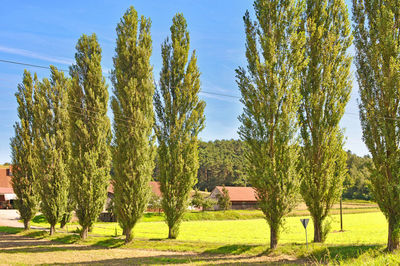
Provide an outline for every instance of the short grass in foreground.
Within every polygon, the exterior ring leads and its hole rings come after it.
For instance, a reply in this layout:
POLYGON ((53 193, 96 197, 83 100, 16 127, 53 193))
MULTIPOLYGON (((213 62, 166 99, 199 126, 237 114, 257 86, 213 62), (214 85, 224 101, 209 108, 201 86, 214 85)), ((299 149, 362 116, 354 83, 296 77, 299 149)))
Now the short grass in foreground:
MULTIPOLYGON (((263 244, 267 245, 269 240, 269 229, 265 219, 252 219, 250 220, 221 220, 187 221, 182 223, 179 236, 176 240, 183 241, 197 241, 209 243, 242 244, 263 244)), ((359 245, 364 244, 368 245, 373 244, 385 244, 387 236, 387 226, 385 217, 379 212, 374 213, 344 214, 344 228, 345 232, 337 232, 340 230, 339 215, 332 215, 330 219, 332 232, 328 236, 326 244, 354 244, 359 245)), ((306 216, 287 217, 279 242, 280 244, 289 243, 305 243, 305 233, 300 221, 301 218, 310 218, 306 216)), ((163 222, 139 222, 134 229, 134 237, 141 239, 166 239, 168 232, 168 226, 163 222)), ((122 230, 117 223, 96 223, 93 232, 94 235, 110 236, 121 235, 122 230)), ((307 229, 309 242, 313 236, 313 225, 311 220, 307 229)), ((79 225, 68 225, 68 231, 75 230, 79 225)), ((48 226, 42 221, 33 225, 48 226)))
MULTIPOLYGON (((299 219, 304 217, 288 217, 285 225, 285 229, 282 233, 278 249, 272 252, 268 248, 269 232, 267 224, 264 219, 242 220, 207 221, 190 221, 182 223, 179 237, 175 240, 166 239, 168 230, 164 222, 139 222, 134 230, 135 238, 132 244, 124 245, 123 236, 113 237, 117 223, 97 223, 91 236, 88 240, 82 242, 77 234, 58 233, 54 236, 50 237, 47 232, 35 231, 19 233, 30 237, 44 238, 65 243, 76 243, 106 247, 114 247, 144 249, 180 251, 188 251, 212 254, 239 254, 256 255, 265 254, 276 255, 285 254, 307 259, 317 263, 328 262, 344 264, 363 264, 367 262, 371 265, 390 264, 397 264, 400 260, 400 256, 396 254, 387 254, 383 252, 385 246, 387 234, 387 226, 385 218, 380 212, 374 213, 350 214, 344 215, 344 226, 345 232, 339 232, 339 216, 335 215, 331 218, 332 231, 329 235, 325 244, 311 244, 307 249, 305 245, 305 233, 299 219)), ((308 227, 308 238, 312 241, 313 227, 311 221, 308 227)), ((9 233, 18 233, 19 229, 11 229, 6 227, 0 229, 9 233)))

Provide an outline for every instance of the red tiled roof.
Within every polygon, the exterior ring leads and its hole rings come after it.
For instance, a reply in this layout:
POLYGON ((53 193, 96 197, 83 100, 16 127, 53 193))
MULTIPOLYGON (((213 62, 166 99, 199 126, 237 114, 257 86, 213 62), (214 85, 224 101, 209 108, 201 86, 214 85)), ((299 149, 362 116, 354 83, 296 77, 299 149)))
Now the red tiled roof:
MULTIPOLYGON (((231 201, 244 201, 248 202, 257 201, 255 191, 252 187, 239 187, 225 186, 225 187, 228 192, 231 201)), ((223 186, 216 186, 216 187, 222 194, 222 190, 223 186)))
MULTIPOLYGON (((161 196, 160 186, 159 182, 154 181, 150 181, 152 182, 149 182, 150 187, 151 186, 153 193, 154 193, 158 196, 161 196)), ((108 191, 110 193, 114 193, 113 185, 111 184, 109 184, 107 192, 108 191)))

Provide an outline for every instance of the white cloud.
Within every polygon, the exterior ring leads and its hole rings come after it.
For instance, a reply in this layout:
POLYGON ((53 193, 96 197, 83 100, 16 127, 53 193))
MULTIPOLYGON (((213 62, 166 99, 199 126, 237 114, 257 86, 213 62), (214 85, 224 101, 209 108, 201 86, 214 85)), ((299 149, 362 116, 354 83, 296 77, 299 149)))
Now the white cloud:
POLYGON ((45 55, 40 54, 35 52, 23 49, 14 48, 2 46, 0 46, 0 52, 17 55, 46 61, 56 63, 67 65, 71 65, 74 61, 73 60, 69 58, 59 57, 52 57, 45 55))

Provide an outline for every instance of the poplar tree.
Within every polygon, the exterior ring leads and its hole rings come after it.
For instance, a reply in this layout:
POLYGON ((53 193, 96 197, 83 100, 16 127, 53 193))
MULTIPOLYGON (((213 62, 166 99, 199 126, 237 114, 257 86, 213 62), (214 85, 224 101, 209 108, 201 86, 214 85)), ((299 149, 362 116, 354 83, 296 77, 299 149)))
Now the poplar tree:
POLYGON ((347 8, 344 0, 323 0, 319 1, 307 0, 305 15, 306 48, 305 55, 308 61, 307 65, 302 74, 301 91, 302 99, 299 111, 301 126, 302 149, 300 158, 302 179, 300 191, 311 215, 314 225, 314 242, 324 242, 330 226, 324 222, 334 202, 338 201, 341 194, 343 180, 346 173, 346 159, 347 155, 343 149, 343 134, 339 124, 350 96, 351 89, 350 68, 352 60, 347 51, 352 42, 347 8))
POLYGON ((197 58, 194 50, 189 61, 189 34, 186 21, 182 14, 176 14, 173 19, 173 23, 170 28, 171 34, 171 40, 167 39, 162 45, 163 66, 160 75, 160 85, 156 92, 154 99, 156 114, 155 132, 158 140, 158 158, 160 189, 163 195, 162 200, 162 206, 169 229, 168 238, 177 238, 180 223, 189 203, 189 194, 196 182, 197 171, 199 167, 198 158, 198 134, 203 129, 205 118, 203 114, 206 102, 200 100, 198 96, 200 89, 200 73, 197 66, 197 58))
POLYGON ((375 199, 388 222, 388 237, 387 250, 392 251, 399 248, 400 226, 400 143, 400 118, 400 108, 399 104, 400 96, 400 16, 399 1, 353 0, 353 10, 357 76, 360 94, 360 117, 363 134, 363 139, 371 154, 373 163, 371 178, 372 188, 375 199))
POLYGON ((154 122, 153 102, 154 88, 152 69, 150 62, 152 50, 152 42, 150 33, 151 21, 143 17, 139 19, 135 9, 131 6, 124 15, 117 27, 117 40, 116 55, 114 59, 114 70, 112 74, 112 82, 114 86, 114 96, 112 100, 112 108, 114 115, 114 133, 113 164, 114 174, 112 178, 114 189, 114 206, 118 221, 126 236, 126 242, 130 242, 132 238, 132 229, 145 211, 148 203, 151 191, 149 183, 153 174, 155 149, 152 135, 154 122))
POLYGON ((70 142, 71 146, 71 152, 70 169, 72 190, 76 206, 76 214, 82 227, 80 235, 82 239, 86 238, 89 230, 93 225, 104 207, 110 178, 110 166, 111 162, 110 149, 111 134, 110 123, 107 113, 107 106, 109 97, 106 83, 102 74, 101 61, 101 49, 97 41, 97 35, 93 34, 89 36, 83 34, 76 46, 77 51, 75 55, 76 63, 70 67, 70 74, 72 81, 69 91, 70 142))
POLYGON ((304 54, 305 35, 301 28, 301 17, 303 10, 302 4, 292 0, 256 0, 254 6, 257 22, 252 22, 248 11, 244 17, 246 40, 247 71, 242 68, 236 70, 237 83, 241 91, 242 96, 241 101, 244 105, 244 112, 239 118, 242 124, 239 129, 239 135, 246 143, 248 147, 246 155, 247 161, 247 173, 250 181, 256 192, 259 206, 263 212, 270 228, 270 248, 276 248, 279 238, 279 232, 285 217, 295 206, 299 187, 299 176, 297 172, 298 152, 298 144, 296 134, 298 130, 297 113, 300 100, 299 92, 300 82, 300 72, 305 65, 304 54))
POLYGON ((13 168, 12 169, 13 174, 11 180, 13 190, 17 197, 16 206, 23 221, 25 230, 30 229, 30 222, 35 215, 38 209, 39 197, 37 190, 37 181, 34 176, 32 168, 33 148, 34 143, 33 138, 33 94, 38 82, 36 74, 35 73, 33 80, 30 73, 26 69, 24 72, 22 84, 18 84, 18 91, 15 95, 18 103, 18 113, 19 121, 14 124, 15 135, 11 140, 12 164, 13 168))
POLYGON ((34 124, 34 145, 33 172, 38 184, 38 189, 40 196, 40 203, 41 211, 46 218, 50 225, 50 235, 54 235, 56 222, 59 222, 66 209, 69 188, 68 163, 69 150, 68 135, 68 115, 67 111, 68 97, 68 89, 69 83, 63 72, 59 72, 54 66, 51 66, 51 80, 45 79, 40 83, 34 94, 34 106, 33 110, 34 124))

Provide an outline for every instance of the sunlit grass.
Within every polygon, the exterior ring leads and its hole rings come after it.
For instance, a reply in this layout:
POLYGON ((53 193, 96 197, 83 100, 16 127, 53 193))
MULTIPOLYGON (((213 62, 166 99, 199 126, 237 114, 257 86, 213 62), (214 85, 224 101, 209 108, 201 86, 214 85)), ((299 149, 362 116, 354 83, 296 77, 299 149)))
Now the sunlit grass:
MULTIPOLYGON (((220 220, 186 221, 181 224, 180 234, 176 240, 167 240, 168 226, 163 222, 139 222, 134 229, 134 242, 125 245, 122 230, 117 223, 96 223, 92 232, 87 240, 81 241, 78 234, 68 234, 60 232, 53 236, 48 236, 48 232, 36 231, 23 232, 5 227, 0 227, 0 231, 19 234, 31 237, 48 239, 64 243, 73 243, 110 248, 126 248, 155 250, 184 251, 213 254, 226 254, 237 255, 241 254, 256 255, 277 255, 284 254, 307 260, 314 263, 360 264, 377 265, 394 265, 400 262, 399 254, 389 254, 384 251, 387 237, 387 224, 382 212, 347 214, 343 215, 344 227, 345 232, 340 232, 339 215, 331 215, 330 220, 332 229, 327 238, 326 242, 322 244, 312 243, 313 233, 313 225, 311 220, 308 226, 308 233, 309 247, 305 246, 305 232, 300 222, 300 218, 310 218, 308 217, 287 217, 284 229, 281 233, 278 248, 273 251, 269 250, 269 229, 265 219, 233 220, 220 220)), ((69 232, 78 229, 78 225, 69 225, 69 232)))

